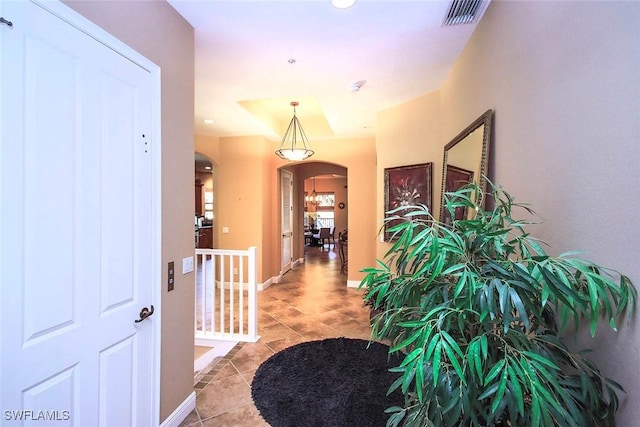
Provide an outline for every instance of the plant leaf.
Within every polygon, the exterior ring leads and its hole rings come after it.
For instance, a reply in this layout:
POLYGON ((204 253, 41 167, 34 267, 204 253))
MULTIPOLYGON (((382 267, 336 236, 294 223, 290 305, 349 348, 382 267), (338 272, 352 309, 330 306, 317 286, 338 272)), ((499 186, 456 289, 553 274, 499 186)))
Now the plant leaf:
POLYGON ((510 381, 512 392, 512 396, 516 402, 518 413, 523 416, 525 415, 524 402, 525 396, 520 385, 520 378, 517 373, 518 371, 513 367, 518 365, 509 363, 507 369, 508 375, 511 381, 510 381))
POLYGON ((484 383, 484 385, 488 385, 501 371, 504 367, 505 363, 505 359, 499 359, 493 366, 485 378, 484 383))
POLYGON ((499 386, 492 402, 491 411, 495 413, 497 408, 500 404, 505 392, 507 384, 507 380, 508 372, 506 368, 502 372, 501 378, 499 382, 499 386))
POLYGON ((438 341, 435 347, 433 358, 433 365, 432 363, 433 371, 433 382, 432 380, 433 386, 437 383, 439 373, 441 369, 441 362, 442 342, 438 341))
MULTIPOLYGON (((404 367, 406 366, 415 360, 423 352, 423 348, 422 347, 418 347, 408 354, 407 354, 403 360, 400 365, 400 367, 404 367)), ((391 353, 394 350, 390 350, 391 353)), ((403 348, 405 347, 401 347, 399 349, 403 348)))
POLYGON ((517 311, 520 319, 524 325, 527 332, 530 327, 528 311, 525 308, 521 299, 517 292, 514 288, 509 288, 509 294, 512 304, 517 311))

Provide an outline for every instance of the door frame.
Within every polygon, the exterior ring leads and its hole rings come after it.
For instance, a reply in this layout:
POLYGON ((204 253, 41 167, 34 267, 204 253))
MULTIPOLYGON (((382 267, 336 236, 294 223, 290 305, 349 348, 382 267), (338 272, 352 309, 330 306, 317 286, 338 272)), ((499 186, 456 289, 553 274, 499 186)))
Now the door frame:
POLYGON ((151 79, 151 135, 150 139, 151 170, 151 216, 150 221, 152 233, 151 250, 151 302, 157 314, 151 320, 151 347, 153 354, 151 355, 152 371, 150 401, 151 415, 150 422, 152 426, 160 425, 160 416, 161 330, 162 318, 161 295, 162 275, 161 248, 162 224, 161 197, 162 193, 161 180, 161 82, 161 71, 160 67, 94 23, 59 1, 41 0, 29 0, 33 3, 46 10, 114 51, 149 72, 151 79))
POLYGON ((280 171, 280 186, 280 239, 281 243, 280 258, 280 275, 282 275, 289 271, 293 265, 293 249, 294 247, 293 238, 295 234, 293 230, 295 209, 293 201, 294 201, 293 189, 294 175, 291 171, 281 168, 280 171), (289 203, 290 207, 289 220, 289 252, 290 258, 287 264, 285 263, 284 254, 284 231, 283 227, 284 219, 284 214, 283 214, 285 205, 284 194, 285 176, 288 176, 289 182, 289 203), (289 270, 284 270, 287 265, 289 266, 289 270))

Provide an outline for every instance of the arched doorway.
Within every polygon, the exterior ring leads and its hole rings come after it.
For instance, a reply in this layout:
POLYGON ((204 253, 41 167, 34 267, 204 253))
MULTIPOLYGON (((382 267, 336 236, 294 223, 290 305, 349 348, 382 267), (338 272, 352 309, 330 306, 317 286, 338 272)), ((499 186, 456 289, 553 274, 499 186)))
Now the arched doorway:
POLYGON ((215 202, 215 192, 217 185, 215 171, 215 166, 211 160, 205 156, 196 152, 194 156, 195 188, 194 199, 194 222, 195 226, 194 243, 196 248, 212 248, 216 247, 217 239, 217 234, 215 230, 214 222, 218 208, 215 202))
MULTIPOLYGON (((293 204, 292 208, 293 224, 293 247, 292 252, 294 261, 293 265, 304 260, 305 252, 305 231, 305 227, 309 227, 311 218, 316 223, 320 214, 326 224, 335 228, 335 237, 339 232, 348 228, 348 198, 347 167, 337 164, 326 162, 311 162, 307 161, 280 168, 290 171, 293 175, 293 204), (331 193, 332 206, 324 206, 318 210, 318 206, 310 205, 308 196, 313 192, 313 186, 309 187, 315 176, 316 192, 323 194, 331 193)), ((284 249, 281 253, 281 266, 285 261, 284 249)))
MULTIPOLYGON (((325 174, 315 175, 304 180, 303 221, 305 232, 314 231, 329 228, 331 231, 332 241, 340 231, 346 230, 348 225, 347 188, 347 176, 335 174, 325 174)), ((311 242, 305 241, 306 247, 319 244, 315 239, 311 242)))

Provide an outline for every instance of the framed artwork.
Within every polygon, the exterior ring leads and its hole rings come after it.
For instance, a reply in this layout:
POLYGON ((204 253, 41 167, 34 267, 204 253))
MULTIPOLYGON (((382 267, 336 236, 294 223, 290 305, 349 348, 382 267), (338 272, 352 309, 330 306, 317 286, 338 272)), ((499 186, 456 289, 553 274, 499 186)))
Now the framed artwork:
MULTIPOLYGON (((385 217, 389 216, 387 212, 402 206, 408 206, 420 204, 425 205, 431 210, 432 206, 432 162, 384 169, 385 211, 385 217)), ((385 223, 385 241, 392 241, 392 236, 387 230, 402 220, 399 219, 391 221, 385 223)))
MULTIPOLYGON (((453 192, 470 183, 473 182, 475 172, 447 164, 446 169, 446 173, 445 192, 453 192)), ((461 220, 466 218, 467 214, 467 209, 464 207, 457 207, 454 212, 455 220, 461 220)), ((442 213, 443 217, 440 221, 446 224, 450 224, 452 221, 449 213, 446 209, 442 209, 442 213)))

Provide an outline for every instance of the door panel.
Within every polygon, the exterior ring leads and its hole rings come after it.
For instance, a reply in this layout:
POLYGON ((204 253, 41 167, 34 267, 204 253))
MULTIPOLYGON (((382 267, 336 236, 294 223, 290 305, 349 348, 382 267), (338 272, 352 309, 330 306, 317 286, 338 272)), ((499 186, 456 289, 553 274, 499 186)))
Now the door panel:
POLYGON ((152 303, 152 256, 151 77, 149 72, 37 5, 27 1, 2 3, 2 16, 11 16, 14 25, 9 32, 0 27, 0 71, 2 120, 0 126, 0 234, 2 241, 0 252, 0 308, 3 320, 0 331, 0 406, 6 410, 61 411, 69 416, 55 425, 90 426, 146 426, 151 424, 152 368, 151 324, 159 315, 136 324, 141 308, 152 303))
POLYGON ((25 345, 29 345, 32 340, 44 340, 77 324, 76 299, 77 284, 74 278, 74 252, 58 249, 72 247, 74 237, 74 224, 76 217, 74 185, 59 185, 74 182, 75 168, 70 166, 76 156, 78 130, 74 112, 78 110, 78 96, 82 83, 74 56, 64 48, 52 44, 35 34, 27 34, 24 40, 24 78, 23 82, 24 104, 24 136, 20 152, 16 149, 15 156, 23 162, 23 171, 14 188, 23 194, 14 195, 24 203, 24 250, 21 257, 24 261, 24 297, 22 314, 24 318, 25 345), (48 282, 57 286, 41 286, 48 282), (46 216, 46 224, 41 220, 46 216))
POLYGON ((131 241, 135 234, 136 211, 134 189, 127 181, 135 182, 135 155, 131 141, 135 140, 135 97, 136 87, 128 82, 120 81, 120 76, 104 72, 100 76, 100 96, 107 108, 101 112, 101 135, 97 136, 101 142, 100 152, 102 164, 100 179, 100 201, 102 213, 100 247, 103 260, 101 276, 101 311, 105 316, 110 311, 123 305, 135 303, 134 294, 134 282, 135 243, 131 241), (108 249, 120 246, 121 242, 127 242, 120 250, 115 251, 108 249), (110 270, 109 266, 119 266, 110 270))
POLYGON ((135 425, 135 420, 131 417, 135 413, 133 408, 135 387, 135 367, 133 362, 136 349, 135 336, 130 336, 124 340, 106 348, 100 352, 100 427, 135 425))
POLYGON ((77 395, 74 390, 77 389, 77 366, 62 371, 24 391, 23 396, 25 408, 68 408, 68 413, 64 413, 65 409, 56 414, 56 417, 66 422, 65 418, 70 418, 71 414, 78 414, 80 409, 76 406, 77 402, 77 395))

